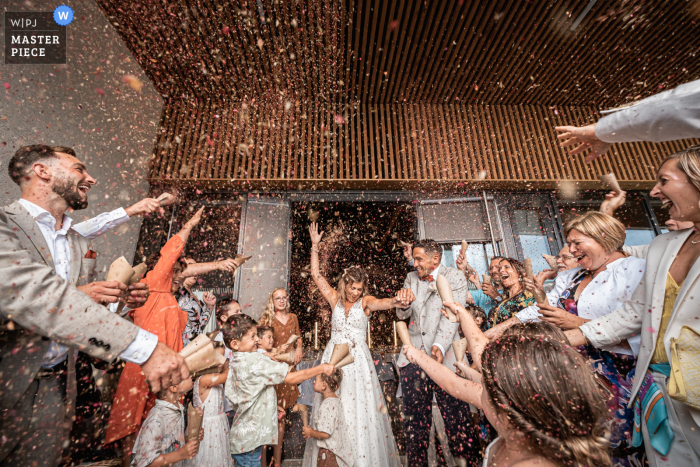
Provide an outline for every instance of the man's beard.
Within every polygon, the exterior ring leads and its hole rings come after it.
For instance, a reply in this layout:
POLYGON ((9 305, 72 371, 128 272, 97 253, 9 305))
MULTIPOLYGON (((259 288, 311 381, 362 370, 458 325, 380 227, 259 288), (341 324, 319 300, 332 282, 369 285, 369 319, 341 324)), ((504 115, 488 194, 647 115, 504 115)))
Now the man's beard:
POLYGON ((88 201, 86 196, 85 200, 81 198, 81 194, 78 188, 78 184, 72 184, 71 181, 66 178, 56 179, 52 187, 52 191, 63 198, 71 209, 76 210, 84 209, 88 207, 88 201))

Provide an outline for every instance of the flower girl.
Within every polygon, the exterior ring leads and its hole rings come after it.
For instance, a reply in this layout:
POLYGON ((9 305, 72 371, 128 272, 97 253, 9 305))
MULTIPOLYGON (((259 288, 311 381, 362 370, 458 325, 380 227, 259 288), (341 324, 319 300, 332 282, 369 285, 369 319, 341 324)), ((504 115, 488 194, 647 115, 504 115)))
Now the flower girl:
MULTIPOLYGON (((195 407, 205 410, 202 425, 204 432, 204 437, 194 461, 193 465, 197 467, 203 466, 212 467, 232 467, 233 463, 230 451, 229 430, 229 425, 223 404, 224 398, 224 387, 228 374, 228 359, 222 369, 220 374, 210 374, 199 377, 195 383, 193 401, 195 407)), ((223 356, 225 348, 222 342, 214 342, 217 351, 223 356)))

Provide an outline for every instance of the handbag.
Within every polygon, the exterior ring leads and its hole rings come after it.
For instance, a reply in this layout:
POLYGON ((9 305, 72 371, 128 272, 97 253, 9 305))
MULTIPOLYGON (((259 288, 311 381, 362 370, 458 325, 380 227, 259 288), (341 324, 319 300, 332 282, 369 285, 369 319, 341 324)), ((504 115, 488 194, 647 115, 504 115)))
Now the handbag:
POLYGON ((700 333, 688 326, 683 326, 677 338, 671 338, 670 342, 671 360, 671 373, 667 384, 668 393, 670 397, 694 408, 700 409, 700 333))

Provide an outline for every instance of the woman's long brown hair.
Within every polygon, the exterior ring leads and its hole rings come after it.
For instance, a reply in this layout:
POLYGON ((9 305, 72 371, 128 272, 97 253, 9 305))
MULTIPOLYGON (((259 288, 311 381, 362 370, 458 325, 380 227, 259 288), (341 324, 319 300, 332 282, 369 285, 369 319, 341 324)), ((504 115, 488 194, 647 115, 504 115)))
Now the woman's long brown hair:
POLYGON ((522 334, 502 337, 488 344, 482 355, 483 379, 484 388, 496 409, 496 416, 505 416, 514 429, 523 434, 531 446, 543 456, 565 466, 584 467, 611 466, 610 445, 604 424, 607 412, 602 394, 594 379, 591 368, 575 349, 557 339, 546 336, 531 337, 522 334))

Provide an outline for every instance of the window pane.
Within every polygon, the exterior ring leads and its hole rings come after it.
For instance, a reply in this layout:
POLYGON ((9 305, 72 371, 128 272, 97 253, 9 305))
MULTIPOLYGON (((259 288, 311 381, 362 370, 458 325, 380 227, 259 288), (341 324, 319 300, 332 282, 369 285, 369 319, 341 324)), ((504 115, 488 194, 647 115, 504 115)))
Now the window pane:
POLYGON ((542 256, 542 253, 551 254, 550 248, 540 210, 536 208, 530 208, 528 209, 514 209, 513 214, 515 221, 516 236, 519 240, 523 253, 524 258, 531 258, 534 273, 550 268, 542 256))
POLYGON ((668 233, 668 229, 665 224, 670 218, 669 214, 668 209, 664 207, 661 201, 657 199, 651 199, 650 203, 658 222, 661 228, 662 233, 668 233))
MULTIPOLYGON (((626 203, 615 212, 614 217, 624 224, 626 229, 626 236, 625 245, 631 246, 644 245, 649 244, 654 239, 655 235, 648 218, 644 211, 641 198, 633 196, 628 196, 626 203)), ((561 203, 560 215, 564 226, 571 220, 579 216, 588 211, 597 211, 600 207, 602 200, 599 193, 591 196, 598 199, 586 200, 561 203)))

